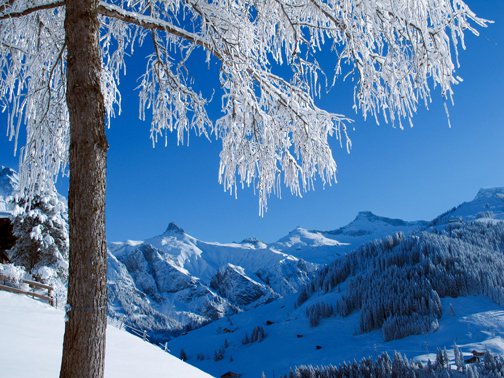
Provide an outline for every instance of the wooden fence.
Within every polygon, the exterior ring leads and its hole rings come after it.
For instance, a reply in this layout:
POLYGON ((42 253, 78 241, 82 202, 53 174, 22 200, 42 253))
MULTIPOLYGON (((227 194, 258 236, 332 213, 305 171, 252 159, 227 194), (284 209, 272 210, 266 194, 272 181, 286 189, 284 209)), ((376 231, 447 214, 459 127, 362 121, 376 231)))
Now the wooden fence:
POLYGON ((23 294, 46 301, 52 306, 56 306, 55 298, 54 293, 54 287, 40 283, 35 281, 29 280, 21 280, 21 282, 26 284, 34 290, 47 290, 47 295, 43 294, 33 291, 26 291, 6 285, 5 283, 9 281, 8 277, 0 275, 0 281, 4 282, 0 286, 0 290, 18 294, 23 294))
POLYGON ((163 343, 159 343, 159 342, 154 344, 150 339, 150 337, 148 334, 147 330, 144 330, 138 329, 125 323, 124 324, 125 318, 123 318, 119 320, 119 324, 116 326, 120 329, 123 329, 136 336, 140 338, 142 338, 143 341, 156 345, 161 348, 164 352, 171 353, 171 351, 168 346, 168 341, 167 341, 163 343))
MULTIPOLYGON (((7 277, 0 274, 0 290, 18 294, 22 294, 47 301, 52 306, 57 306, 56 299, 54 295, 54 287, 31 280, 21 280, 21 282, 27 284, 31 288, 35 290, 47 290, 47 295, 35 292, 36 291, 26 291, 4 284, 12 280, 7 277)), ((151 342, 148 335, 147 330, 141 330, 124 323, 124 319, 121 319, 118 328, 121 329, 123 328, 136 336, 140 337, 146 342, 151 342)), ((166 352, 170 353, 170 349, 168 347, 168 342, 155 344, 157 345, 166 352)))

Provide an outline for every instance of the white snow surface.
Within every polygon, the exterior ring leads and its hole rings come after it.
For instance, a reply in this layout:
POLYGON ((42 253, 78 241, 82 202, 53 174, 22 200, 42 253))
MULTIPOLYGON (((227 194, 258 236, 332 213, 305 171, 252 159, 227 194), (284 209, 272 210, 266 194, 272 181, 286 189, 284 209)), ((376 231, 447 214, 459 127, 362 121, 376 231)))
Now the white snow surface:
MULTIPOLYGON (((45 378, 58 377, 61 359, 64 328, 64 313, 45 304, 23 296, 8 293, 0 292, 0 333, 1 337, 0 350, 0 376, 5 377, 28 378, 36 377, 45 378)), ((106 378, 168 377, 179 378, 205 378, 211 376, 152 345, 136 337, 109 325, 107 331, 105 373, 106 378)))
MULTIPOLYGON (((359 360, 364 357, 374 357, 386 351, 390 356, 395 351, 406 354, 409 358, 426 362, 429 358, 433 363, 437 348, 447 348, 449 357, 453 360, 453 344, 457 344, 464 356, 469 356, 473 349, 480 351, 488 350, 493 353, 504 354, 504 309, 483 296, 474 296, 442 299, 443 313, 437 332, 410 336, 402 339, 385 342, 381 330, 358 334, 359 312, 355 312, 346 318, 336 317, 324 319, 317 328, 311 327, 305 313, 306 307, 320 300, 315 297, 299 308, 294 307, 295 297, 289 296, 261 307, 214 322, 202 328, 192 331, 187 335, 176 338, 172 343, 172 351, 176 356, 183 348, 188 356, 188 362, 216 376, 231 370, 240 374, 245 378, 260 377, 263 371, 267 377, 277 377, 288 373, 290 367, 303 364, 320 365, 337 364, 347 361, 359 360), (245 345, 241 344, 245 334, 249 334, 255 326, 263 326, 266 336, 263 341, 245 345), (225 348, 224 357, 221 361, 213 361, 214 352, 225 345, 229 345, 225 348), (273 324, 267 325, 267 320, 273 324)), ((324 295, 324 300, 335 300, 341 293, 333 293, 324 295)))

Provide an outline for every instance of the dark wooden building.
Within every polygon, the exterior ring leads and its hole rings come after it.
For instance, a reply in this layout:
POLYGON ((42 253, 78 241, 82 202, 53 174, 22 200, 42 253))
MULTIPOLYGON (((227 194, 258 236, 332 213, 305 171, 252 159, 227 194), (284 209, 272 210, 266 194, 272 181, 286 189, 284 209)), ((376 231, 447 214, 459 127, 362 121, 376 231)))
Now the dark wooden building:
POLYGON ((15 239, 13 235, 13 230, 12 225, 9 218, 0 217, 0 263, 8 263, 9 261, 5 252, 9 249, 14 245, 15 239))
POLYGON ((469 358, 468 358, 463 361, 467 364, 479 363, 480 362, 480 358, 478 356, 474 356, 469 358))
POLYGON ((237 378, 241 377, 241 374, 236 373, 232 371, 230 371, 221 375, 221 378, 237 378))

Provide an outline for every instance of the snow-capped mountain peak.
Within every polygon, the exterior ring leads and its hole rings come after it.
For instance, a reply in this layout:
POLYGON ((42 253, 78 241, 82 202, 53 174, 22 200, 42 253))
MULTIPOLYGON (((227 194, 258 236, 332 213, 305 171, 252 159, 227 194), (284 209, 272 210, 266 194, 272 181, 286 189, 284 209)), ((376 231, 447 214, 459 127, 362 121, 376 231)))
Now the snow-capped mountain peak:
POLYGON ((480 189, 472 201, 465 202, 455 207, 434 219, 432 222, 433 225, 441 225, 450 223, 455 221, 466 220, 487 219, 504 220, 504 187, 497 187, 493 188, 486 188, 480 189))
POLYGON ((164 233, 164 235, 176 233, 177 234, 185 234, 184 229, 183 229, 173 222, 170 222, 167 227, 164 233))
POLYGON ((267 244, 260 240, 254 237, 249 237, 244 239, 239 243, 242 245, 246 246, 250 246, 254 248, 257 248, 262 249, 267 248, 267 244))
POLYGON ((499 199, 504 200, 504 187, 498 187, 494 188, 483 188, 479 190, 474 200, 477 201, 477 200, 488 199, 499 199))
POLYGON ((289 232, 287 236, 279 240, 276 244, 276 246, 285 249, 296 249, 298 250, 303 247, 311 247, 332 246, 336 246, 343 245, 339 241, 329 238, 323 235, 323 232, 315 230, 308 230, 302 227, 298 227, 293 230, 289 232))
POLYGON ((10 194, 16 188, 19 181, 17 173, 11 168, 0 165, 0 195, 10 194))
POLYGON ((147 239, 142 242, 109 243, 109 264, 114 268, 109 270, 109 280, 115 284, 109 286, 109 299, 113 304, 111 308, 111 316, 116 317, 126 313, 131 325, 137 328, 147 328, 155 332, 160 339, 171 333, 180 332, 184 327, 192 328, 228 314, 258 306, 284 295, 293 293, 307 283, 318 266, 300 260, 292 256, 269 248, 265 243, 250 238, 241 243, 219 243, 202 241, 184 232, 182 228, 171 222, 163 234, 147 239), (150 316, 140 318, 136 317, 137 307, 150 316))
POLYGON ((383 227, 402 227, 420 224, 424 225, 427 223, 420 221, 408 222, 401 219, 391 218, 379 216, 370 211, 362 211, 357 214, 354 220, 347 225, 339 229, 329 232, 333 234, 341 234, 356 232, 363 234, 364 233, 371 233, 383 227))
POLYGON ((355 219, 366 219, 372 221, 377 220, 375 219, 382 218, 369 211, 359 211, 355 219))
POLYGON ((427 226, 429 222, 421 221, 414 221, 410 222, 399 219, 390 218, 379 216, 369 211, 361 211, 357 215, 348 225, 331 231, 308 230, 304 228, 298 227, 290 232, 287 236, 281 239, 272 246, 277 249, 311 262, 324 264, 329 263, 335 259, 357 248, 363 244, 372 240, 381 238, 399 231, 407 233, 420 229, 427 226))

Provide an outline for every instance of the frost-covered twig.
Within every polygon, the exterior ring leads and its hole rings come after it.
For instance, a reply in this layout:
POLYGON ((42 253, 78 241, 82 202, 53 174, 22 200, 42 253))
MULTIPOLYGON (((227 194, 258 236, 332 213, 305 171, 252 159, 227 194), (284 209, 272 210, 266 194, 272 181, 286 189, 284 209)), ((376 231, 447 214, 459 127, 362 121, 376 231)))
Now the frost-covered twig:
MULTIPOLYGON (((464 36, 467 31, 477 35, 476 26, 484 27, 490 22, 476 16, 462 0, 433 0, 425 1, 401 0, 268 0, 252 2, 220 0, 174 0, 169 2, 150 0, 109 0, 100 2, 98 11, 101 16, 102 86, 108 122, 121 111, 120 75, 126 71, 126 50, 133 54, 137 45, 142 44, 147 36, 152 36, 154 51, 149 57, 139 85, 140 119, 151 119, 150 135, 153 143, 173 132, 179 142, 187 141, 186 135, 194 130, 199 136, 212 134, 223 141, 218 179, 227 191, 236 194, 237 187, 253 186, 259 195, 260 214, 266 210, 268 197, 274 193, 280 195, 282 182, 296 195, 313 188, 317 179, 328 185, 336 181, 336 166, 328 140, 334 136, 349 149, 351 144, 346 132, 350 119, 345 116, 327 111, 317 106, 316 99, 327 85, 327 75, 317 61, 318 54, 326 50, 334 55, 335 68, 332 84, 351 75, 355 81, 354 110, 402 128, 405 122, 412 124, 412 117, 421 105, 427 106, 432 100, 432 89, 437 87, 445 102, 453 98, 453 86, 462 81, 456 74, 459 47, 465 48, 464 36), (222 117, 213 123, 206 113, 207 97, 195 89, 195 81, 187 64, 199 49, 206 53, 206 63, 217 60, 220 64, 219 78, 222 92, 222 117), (279 75, 278 65, 285 67, 279 75)), ((24 150, 21 176, 23 185, 47 180, 66 170, 69 125, 65 99, 65 65, 57 62, 66 59, 63 34, 64 3, 60 1, 0 1, 0 93, 3 109, 9 111, 9 136, 17 141, 22 123, 27 125, 28 143, 24 150)))

